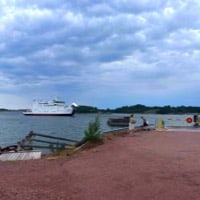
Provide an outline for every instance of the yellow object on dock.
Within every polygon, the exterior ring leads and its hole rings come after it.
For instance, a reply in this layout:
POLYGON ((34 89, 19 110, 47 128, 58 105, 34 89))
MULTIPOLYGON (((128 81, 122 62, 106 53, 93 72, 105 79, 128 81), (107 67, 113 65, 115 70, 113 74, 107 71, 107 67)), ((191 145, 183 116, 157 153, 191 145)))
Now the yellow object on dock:
POLYGON ((159 118, 158 121, 157 128, 165 128, 164 120, 161 118, 159 118))

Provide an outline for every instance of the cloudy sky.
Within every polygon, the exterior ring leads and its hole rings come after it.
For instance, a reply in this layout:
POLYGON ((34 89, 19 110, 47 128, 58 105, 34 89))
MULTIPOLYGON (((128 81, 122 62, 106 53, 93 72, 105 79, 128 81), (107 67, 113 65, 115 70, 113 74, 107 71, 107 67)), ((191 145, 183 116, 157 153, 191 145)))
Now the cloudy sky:
POLYGON ((200 0, 112 0, 108 1, 98 0, 0 0, 0 108, 26 108, 30 107, 33 99, 48 100, 57 96, 63 99, 68 103, 75 102, 80 105, 89 105, 101 108, 114 108, 128 105, 143 104, 149 106, 162 106, 167 105, 176 106, 183 105, 200 106, 200 100, 200 11, 200 0))

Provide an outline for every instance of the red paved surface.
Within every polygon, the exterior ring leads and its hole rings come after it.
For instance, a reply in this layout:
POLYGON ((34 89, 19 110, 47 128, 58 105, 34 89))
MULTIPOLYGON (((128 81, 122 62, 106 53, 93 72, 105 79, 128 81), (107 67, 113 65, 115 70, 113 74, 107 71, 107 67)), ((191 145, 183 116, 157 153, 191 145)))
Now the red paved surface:
POLYGON ((106 141, 105 144, 99 146, 68 158, 63 158, 55 160, 45 160, 45 159, 29 161, 7 162, 0 162, 0 200, 34 200, 38 199, 47 200, 200 200, 200 132, 185 132, 181 131, 177 132, 164 132, 148 131, 137 133, 139 135, 132 137, 128 136, 122 137, 115 137, 114 139, 106 141))

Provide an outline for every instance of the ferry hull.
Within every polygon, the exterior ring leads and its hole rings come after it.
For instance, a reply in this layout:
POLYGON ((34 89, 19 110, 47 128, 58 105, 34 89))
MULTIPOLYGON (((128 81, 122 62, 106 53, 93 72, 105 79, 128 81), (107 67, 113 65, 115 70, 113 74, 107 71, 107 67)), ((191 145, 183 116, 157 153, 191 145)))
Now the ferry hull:
POLYGON ((27 116, 73 116, 74 115, 74 111, 73 113, 38 113, 24 112, 23 114, 27 116))

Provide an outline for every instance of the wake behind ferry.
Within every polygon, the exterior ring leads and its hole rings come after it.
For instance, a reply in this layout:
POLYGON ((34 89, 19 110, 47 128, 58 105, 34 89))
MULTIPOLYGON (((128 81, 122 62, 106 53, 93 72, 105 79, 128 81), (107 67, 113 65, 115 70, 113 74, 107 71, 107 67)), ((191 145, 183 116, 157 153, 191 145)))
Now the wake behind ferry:
POLYGON ((33 103, 32 108, 33 109, 23 112, 24 115, 35 116, 73 116, 75 113, 75 109, 79 106, 75 103, 70 104, 72 105, 65 105, 65 101, 56 99, 46 102, 47 101, 36 101, 36 99, 33 103))

